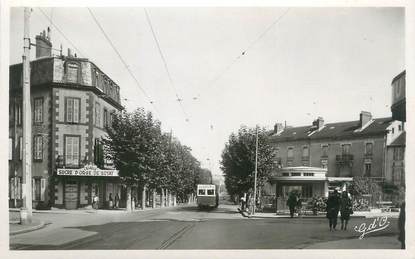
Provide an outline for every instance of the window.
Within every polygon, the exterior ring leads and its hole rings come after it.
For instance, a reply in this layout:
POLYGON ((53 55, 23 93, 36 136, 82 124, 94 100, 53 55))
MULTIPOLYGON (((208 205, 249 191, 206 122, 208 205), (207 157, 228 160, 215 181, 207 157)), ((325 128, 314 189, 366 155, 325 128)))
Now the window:
POLYGON ((22 160, 23 156, 23 138, 21 137, 19 137, 19 159, 22 160))
POLYGON ((342 144, 342 153, 343 155, 347 154, 350 154, 350 150, 351 144, 342 144))
POLYGON ((395 147, 393 150, 393 158, 395 161, 399 161, 403 160, 404 155, 403 154, 403 149, 400 147, 395 147))
POLYGON ((97 138, 95 138, 94 149, 94 162, 97 167, 102 168, 104 165, 104 157, 103 146, 99 139, 97 138))
POLYGON ((366 163, 364 169, 364 176, 369 177, 371 176, 371 163, 366 163))
POLYGON ((20 104, 16 104, 15 109, 15 117, 17 125, 21 125, 22 123, 22 106, 20 104))
POLYGON ((40 201, 41 199, 41 179, 37 178, 33 178, 32 181, 32 199, 35 201, 40 201))
POLYGON ((12 160, 13 158, 13 139, 11 138, 9 138, 9 160, 12 160))
POLYGON ((398 125, 398 130, 401 131, 402 131, 402 125, 398 125))
POLYGON ((79 157, 80 151, 79 153, 80 143, 80 137, 78 136, 65 136, 65 165, 68 166, 79 166, 79 157))
POLYGON ((210 196, 214 195, 214 189, 208 189, 207 191, 207 195, 212 195, 210 196))
POLYGON ((67 82, 73 83, 77 83, 78 81, 78 65, 73 63, 69 63, 67 66, 67 82))
POLYGON ((303 148, 303 152, 302 156, 305 158, 309 157, 309 147, 308 146, 304 146, 303 148))
POLYGON ((66 98, 66 122, 73 123, 79 123, 80 111, 80 99, 78 98, 66 98))
POLYGON ((104 127, 108 127, 108 111, 105 107, 104 109, 104 121, 103 121, 104 123, 104 127))
POLYGON ((95 104, 95 125, 99 127, 100 127, 100 125, 101 119, 100 121, 101 115, 101 107, 99 103, 97 101, 95 104))
POLYGON ((291 173, 291 176, 301 176, 301 173, 291 173))
POLYGON ((328 155, 328 145, 322 145, 322 155, 323 157, 327 157, 328 155))
POLYGON ((314 176, 314 173, 304 173, 304 176, 314 176))
POLYGON ((368 155, 372 155, 373 153, 373 143, 369 143, 371 142, 367 143, 366 142, 365 149, 365 154, 368 155))
POLYGON ((395 168, 393 171, 393 181, 394 183, 398 183, 399 184, 401 182, 402 170, 401 168, 395 168))
POLYGON ((282 173, 282 176, 289 176, 289 173, 282 173))
POLYGON ((39 135, 34 137, 34 160, 42 160, 43 158, 43 137, 39 135))
POLYGON ((43 98, 35 98, 34 101, 34 122, 37 123, 42 123, 43 121, 43 98))
POLYGON ((287 151, 287 157, 289 158, 293 158, 293 147, 289 147, 287 151))
POLYGON ((392 134, 394 134, 394 128, 392 128, 392 134))
POLYGON ((199 189, 198 191, 198 195, 205 195, 205 189, 199 189))

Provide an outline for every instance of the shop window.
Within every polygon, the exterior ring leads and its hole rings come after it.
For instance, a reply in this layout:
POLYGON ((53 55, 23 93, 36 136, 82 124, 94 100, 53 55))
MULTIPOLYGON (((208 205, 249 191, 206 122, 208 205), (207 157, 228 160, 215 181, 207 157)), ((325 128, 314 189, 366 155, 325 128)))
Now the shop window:
POLYGON ((66 98, 66 114, 65 119, 66 117, 66 122, 73 123, 79 123, 80 111, 80 100, 79 98, 75 98, 70 97, 66 98))
POLYGON ((80 137, 78 136, 65 136, 65 165, 68 166, 73 166, 75 167, 79 166, 80 154, 80 137))
POLYGON ((101 106, 97 101, 95 104, 95 125, 99 127, 100 127, 101 123, 101 106))
POLYGON ((37 123, 42 123, 43 121, 43 98, 35 98, 34 101, 34 122, 37 123))
POLYGON ((34 160, 41 161, 43 158, 43 137, 40 135, 34 137, 34 149, 33 147, 34 153, 34 160))

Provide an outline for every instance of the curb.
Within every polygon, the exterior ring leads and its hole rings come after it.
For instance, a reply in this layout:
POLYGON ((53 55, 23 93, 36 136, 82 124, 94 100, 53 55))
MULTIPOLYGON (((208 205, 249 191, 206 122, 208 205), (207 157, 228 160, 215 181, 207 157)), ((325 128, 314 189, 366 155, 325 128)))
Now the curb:
MULTIPOLYGON (((271 217, 264 216, 250 215, 245 212, 244 212, 239 208, 238 207, 238 212, 244 217, 258 219, 266 219, 285 218, 292 218, 288 215, 274 215, 271 217)), ((324 215, 310 216, 312 215, 304 215, 300 217, 293 217, 296 218, 326 218, 326 216, 324 215)), ((352 215, 349 217, 354 218, 371 218, 363 215, 355 216, 352 215)))
POLYGON ((30 228, 23 229, 9 232, 10 237, 11 236, 25 233, 30 232, 41 229, 42 228, 46 226, 46 223, 42 221, 38 224, 38 225, 30 227, 30 228))

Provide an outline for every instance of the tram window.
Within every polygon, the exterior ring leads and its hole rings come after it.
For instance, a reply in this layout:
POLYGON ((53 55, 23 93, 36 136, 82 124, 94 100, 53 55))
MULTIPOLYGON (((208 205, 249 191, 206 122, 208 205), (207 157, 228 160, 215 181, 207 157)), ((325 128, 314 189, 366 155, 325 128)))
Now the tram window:
POLYGON ((212 189, 208 189, 207 191, 207 195, 214 195, 214 190, 212 189))
POLYGON ((199 189, 198 191, 198 195, 205 195, 205 190, 203 189, 199 189))

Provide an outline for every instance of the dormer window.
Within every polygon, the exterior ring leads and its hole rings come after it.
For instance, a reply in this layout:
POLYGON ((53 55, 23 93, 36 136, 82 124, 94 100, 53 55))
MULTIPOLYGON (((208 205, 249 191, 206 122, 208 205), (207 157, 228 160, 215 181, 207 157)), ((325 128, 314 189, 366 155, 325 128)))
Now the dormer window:
POLYGON ((68 63, 67 66, 67 72, 66 70, 67 76, 67 82, 72 83, 77 83, 78 81, 78 76, 79 68, 78 64, 74 63, 68 63))

